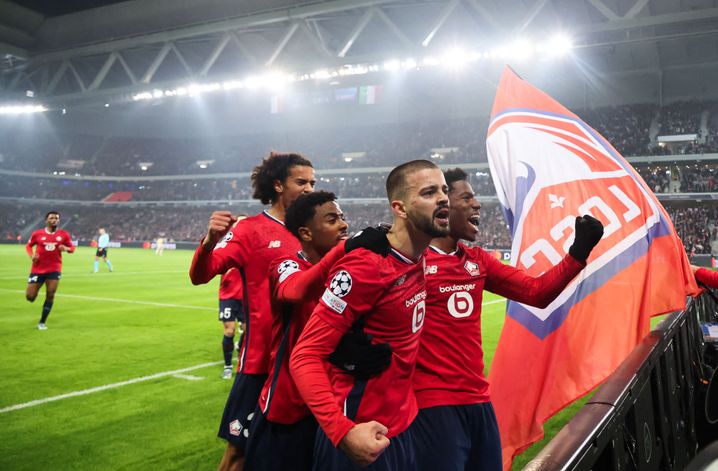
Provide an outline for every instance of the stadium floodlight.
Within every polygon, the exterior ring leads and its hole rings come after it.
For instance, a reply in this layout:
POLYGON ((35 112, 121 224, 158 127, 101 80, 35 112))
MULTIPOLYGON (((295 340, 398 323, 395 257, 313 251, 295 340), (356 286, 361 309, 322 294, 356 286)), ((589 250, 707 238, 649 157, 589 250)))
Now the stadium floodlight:
POLYGON ((452 48, 447 51, 441 58, 441 64, 447 68, 457 70, 463 68, 470 59, 469 55, 461 48, 452 48))
POLYGON ((527 41, 522 39, 518 39, 511 44, 508 49, 510 57, 521 60, 530 57, 534 53, 534 49, 532 45, 527 41))
POLYGON ((9 115, 18 114, 26 114, 49 111, 42 105, 8 105, 6 106, 0 106, 0 114, 5 114, 9 115))
POLYGON ((440 64, 440 60, 433 56, 427 56, 423 58, 422 63, 423 65, 428 66, 437 66, 440 64))
POLYGON ((401 67, 401 63, 399 60, 393 59, 391 60, 385 61, 383 64, 383 69, 387 71, 396 71, 400 69, 401 67))
POLYGON ((417 63, 414 59, 410 58, 401 62, 401 68, 405 70, 409 70, 413 69, 417 67, 417 63))
POLYGON ((572 50, 573 46, 571 38, 564 34, 560 33, 555 35, 546 43, 545 48, 549 54, 560 57, 568 54, 572 50))

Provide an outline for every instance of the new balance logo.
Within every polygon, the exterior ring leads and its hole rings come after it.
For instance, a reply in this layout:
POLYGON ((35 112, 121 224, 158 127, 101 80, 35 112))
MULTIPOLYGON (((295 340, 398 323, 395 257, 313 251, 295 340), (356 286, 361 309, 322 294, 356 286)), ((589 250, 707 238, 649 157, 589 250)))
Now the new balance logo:
POLYGON ((274 241, 270 241, 268 245, 268 248, 279 248, 281 245, 281 241, 279 240, 272 240, 274 241))

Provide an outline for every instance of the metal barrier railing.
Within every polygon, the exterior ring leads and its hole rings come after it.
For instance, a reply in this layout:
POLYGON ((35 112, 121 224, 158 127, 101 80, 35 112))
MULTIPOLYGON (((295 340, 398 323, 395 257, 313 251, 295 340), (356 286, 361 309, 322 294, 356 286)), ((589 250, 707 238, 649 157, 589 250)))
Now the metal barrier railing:
POLYGON ((705 344, 700 327, 701 322, 717 319, 718 299, 708 292, 689 300, 686 310, 668 315, 634 350, 574 417, 524 469, 532 471, 583 470, 681 470, 686 468, 700 447, 718 439, 718 417, 711 417, 718 401, 718 384, 708 384, 718 382, 714 374, 718 361, 715 344, 705 344))

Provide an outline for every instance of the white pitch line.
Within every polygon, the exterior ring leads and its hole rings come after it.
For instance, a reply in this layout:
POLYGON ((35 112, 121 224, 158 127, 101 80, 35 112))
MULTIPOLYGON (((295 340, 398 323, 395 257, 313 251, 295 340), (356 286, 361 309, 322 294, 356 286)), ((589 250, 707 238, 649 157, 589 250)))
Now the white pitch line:
POLYGON ((488 305, 505 302, 506 300, 507 299, 502 299, 500 300, 496 300, 484 302, 482 302, 482 305, 488 305))
POLYGON ((124 386, 155 379, 166 376, 172 376, 191 371, 217 365, 223 363, 223 361, 215 361, 177 370, 168 371, 124 381, 73 392, 10 406, 0 409, 0 414, 36 406, 52 402, 79 396, 87 395, 124 386))
POLYGON ((204 378, 196 376, 190 375, 180 374, 176 374, 172 377, 179 379, 183 379, 193 381, 203 380, 204 378))
MULTIPOLYGON (((204 306, 185 305, 144 301, 140 301, 116 298, 111 298, 87 296, 59 293, 58 293, 54 296, 59 297, 70 298, 94 301, 102 301, 155 306, 198 310, 209 311, 214 311, 217 309, 204 306)), ((0 291, 24 294, 26 291, 0 288, 0 291)))

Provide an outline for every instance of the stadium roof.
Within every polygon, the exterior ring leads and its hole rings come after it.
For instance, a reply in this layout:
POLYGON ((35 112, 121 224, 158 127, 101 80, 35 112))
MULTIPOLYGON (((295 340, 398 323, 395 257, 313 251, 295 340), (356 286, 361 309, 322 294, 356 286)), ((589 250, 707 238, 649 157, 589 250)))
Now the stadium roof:
POLYGON ((485 51, 521 37, 534 42, 560 31, 572 37, 574 58, 571 72, 588 83, 616 80, 622 77, 641 77, 661 90, 667 86, 700 94, 718 79, 718 8, 714 0, 343 0, 312 1, 270 0, 132 0, 118 3, 110 0, 65 0, 57 3, 35 0, 0 0, 0 100, 24 97, 27 92, 49 103, 84 103, 125 99, 138 91, 204 80, 219 80, 268 69, 300 72, 345 64, 381 62, 391 58, 422 57, 457 46, 485 51))

